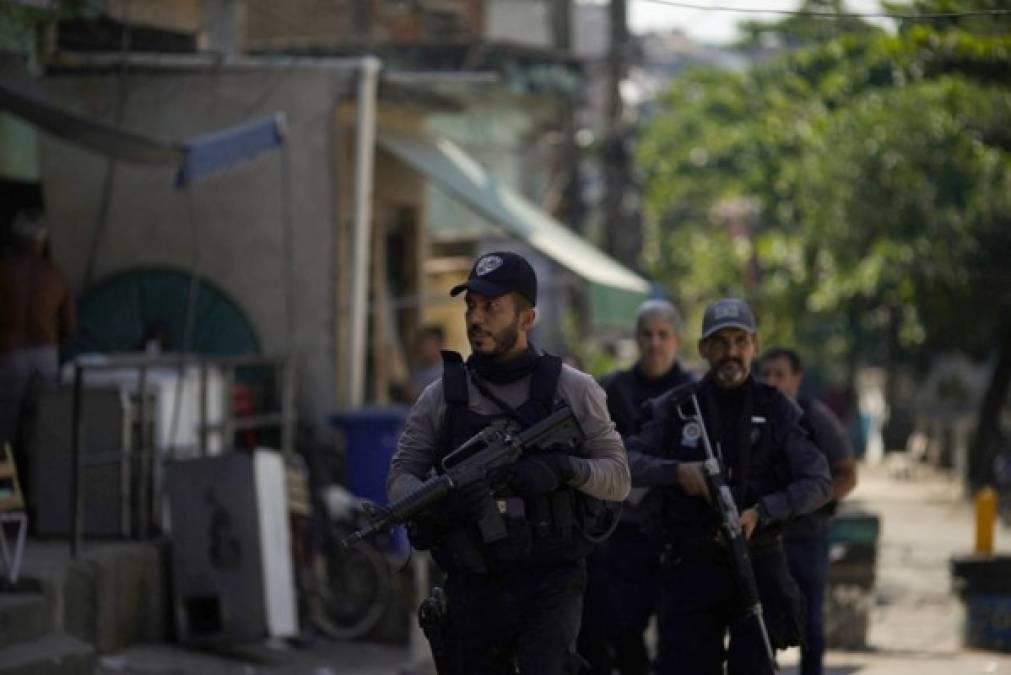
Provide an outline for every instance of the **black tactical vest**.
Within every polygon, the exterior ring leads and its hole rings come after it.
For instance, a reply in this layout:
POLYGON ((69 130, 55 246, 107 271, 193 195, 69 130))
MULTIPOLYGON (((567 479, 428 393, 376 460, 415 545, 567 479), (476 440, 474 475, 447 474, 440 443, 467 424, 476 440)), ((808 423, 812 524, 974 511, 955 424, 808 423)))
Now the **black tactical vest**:
MULTIPOLYGON (((506 524, 507 538, 485 544, 477 525, 469 524, 455 529, 433 548, 433 556, 443 569, 491 572, 523 566, 538 566, 582 559, 594 546, 583 533, 594 529, 593 514, 601 509, 601 503, 570 487, 564 487, 554 492, 523 499, 499 491, 494 494, 506 524)), ((504 418, 510 419, 520 428, 526 428, 546 417, 553 411, 556 391, 562 365, 560 357, 544 354, 538 357, 531 379, 529 397, 520 407, 493 415, 484 415, 469 410, 469 373, 460 355, 452 352, 443 352, 444 362, 443 386, 446 411, 436 459, 439 467, 443 458, 487 426, 504 418)), ((533 451, 551 451, 546 448, 533 451)))
MULTIPOLYGON (((786 487, 790 480, 789 465, 782 451, 782 435, 786 429, 783 412, 775 403, 776 389, 753 381, 746 385, 752 387, 740 415, 737 448, 723 448, 725 476, 740 511, 750 507, 762 496, 786 487)), ((660 526, 668 538, 690 546, 692 541, 709 541, 713 539, 720 526, 719 515, 703 499, 686 495, 679 489, 662 490, 662 513, 660 526)), ((666 450, 666 457, 684 462, 704 461, 706 457, 700 430, 695 422, 682 422, 675 409, 671 411, 672 425, 671 444, 666 450)), ((711 442, 716 446, 717 436, 712 413, 708 410, 704 382, 683 386, 670 394, 669 403, 673 408, 689 399, 694 391, 699 397, 711 442)), ((762 540, 775 537, 780 529, 774 526, 760 531, 752 541, 753 546, 762 544, 762 540)))

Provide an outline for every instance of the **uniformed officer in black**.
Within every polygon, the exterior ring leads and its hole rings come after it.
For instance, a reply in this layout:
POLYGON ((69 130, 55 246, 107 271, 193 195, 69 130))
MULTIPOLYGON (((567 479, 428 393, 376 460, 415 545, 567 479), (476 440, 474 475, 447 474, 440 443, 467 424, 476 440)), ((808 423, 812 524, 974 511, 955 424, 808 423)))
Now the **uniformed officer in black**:
MULTIPOLYGON (((619 524, 606 544, 593 553, 590 559, 589 580, 579 642, 579 654, 590 663, 584 674, 611 675, 614 668, 622 675, 648 675, 650 663, 644 635, 650 619, 656 612, 661 542, 643 531, 644 512, 643 503, 648 488, 636 488, 624 503, 619 524)), ((603 378, 602 385, 607 395, 608 409, 619 433, 625 438, 637 431, 642 407, 647 400, 657 397, 676 387, 693 381, 694 377, 681 366, 677 358, 681 343, 682 320, 675 306, 667 300, 654 299, 645 302, 638 308, 635 335, 639 357, 633 368, 615 371, 603 378)))
POLYGON ((490 424, 504 421, 525 428, 548 416, 558 404, 567 404, 576 416, 586 437, 575 453, 544 449, 521 458, 494 486, 478 485, 452 497, 413 524, 414 543, 420 548, 430 548, 437 563, 446 573, 447 620, 446 640, 454 675, 557 675, 575 671, 575 650, 586 578, 585 557, 593 547, 585 533, 598 534, 607 524, 594 521, 604 501, 619 502, 628 495, 630 480, 625 450, 608 414, 603 391, 591 377, 532 347, 527 337, 536 317, 537 280, 529 263, 516 253, 496 252, 478 257, 466 283, 453 288, 452 295, 466 292, 466 323, 472 353, 465 363, 457 353, 444 352, 444 377, 428 386, 410 412, 386 484, 391 500, 417 489, 444 456, 490 424), (488 541, 475 523, 491 492, 505 521, 507 536, 488 541))
POLYGON ((706 308, 698 349, 710 368, 701 381, 681 387, 653 401, 639 433, 626 440, 634 485, 661 487, 658 520, 667 547, 662 561, 657 675, 723 675, 725 663, 728 675, 761 675, 771 672, 754 619, 743 617, 731 559, 718 536, 719 516, 710 503, 701 464, 705 456, 699 425, 683 419, 676 410, 696 393, 710 438, 725 467, 725 474, 740 512, 740 525, 747 538, 770 638, 777 649, 800 643, 802 599, 788 570, 780 533, 783 522, 821 507, 830 497, 831 481, 824 455, 813 445, 802 425, 800 408, 775 388, 755 381, 750 371, 759 343, 755 318, 747 304, 737 299, 723 299, 706 308), (723 643, 729 630, 729 650, 723 643))

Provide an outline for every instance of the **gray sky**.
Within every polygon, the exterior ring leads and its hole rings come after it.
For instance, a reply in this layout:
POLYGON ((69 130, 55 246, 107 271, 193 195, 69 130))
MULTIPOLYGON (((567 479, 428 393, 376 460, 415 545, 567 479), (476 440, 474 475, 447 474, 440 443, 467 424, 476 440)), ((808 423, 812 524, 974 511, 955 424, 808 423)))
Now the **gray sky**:
MULTIPOLYGON (((735 30, 737 22, 748 20, 775 20, 783 16, 774 14, 713 11, 668 6, 649 0, 629 0, 629 20, 632 31, 639 33, 678 28, 694 38, 704 42, 725 43, 734 40, 737 36, 735 30)), ((794 10, 801 4, 799 0, 684 0, 690 4, 707 6, 758 9, 794 10)), ((856 12, 880 12, 879 0, 846 0, 847 9, 856 12)), ((887 20, 883 23, 875 20, 882 25, 888 25, 887 20)))

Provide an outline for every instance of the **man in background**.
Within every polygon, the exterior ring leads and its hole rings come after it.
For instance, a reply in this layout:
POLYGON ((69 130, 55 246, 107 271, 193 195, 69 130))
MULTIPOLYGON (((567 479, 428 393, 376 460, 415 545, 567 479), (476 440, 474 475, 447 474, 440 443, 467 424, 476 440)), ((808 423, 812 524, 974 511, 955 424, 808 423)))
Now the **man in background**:
POLYGON ((414 364, 411 374, 411 393, 412 399, 416 399, 427 386, 441 377, 443 368, 441 352, 445 343, 445 336, 443 328, 437 325, 431 324, 421 327, 416 334, 414 344, 414 364))
POLYGON ((762 356, 761 369, 763 379, 797 402, 805 413, 815 443, 826 456, 832 477, 832 497, 830 502, 815 512, 799 518, 787 526, 784 539, 791 572, 801 589, 807 601, 806 626, 806 638, 801 650, 801 675, 821 675, 824 649, 824 599, 828 562, 827 535, 831 516, 838 501, 851 492, 857 481, 854 452, 841 422, 827 406, 816 400, 798 396, 803 376, 802 360, 794 350, 774 347, 762 356))
POLYGON ((21 472, 21 485, 30 485, 27 474, 31 469, 18 434, 23 435, 25 415, 32 409, 39 389, 56 384, 58 379, 59 346, 76 328, 74 298, 65 279, 46 254, 47 228, 42 213, 32 210, 19 213, 11 225, 12 253, 0 258, 0 444, 11 443, 21 472))
MULTIPOLYGON (((615 667, 621 675, 648 675, 650 662, 645 640, 645 631, 652 616, 656 613, 661 547, 660 542, 643 531, 644 519, 642 503, 648 492, 647 488, 636 488, 624 503, 620 521, 609 541, 590 557, 589 578, 579 645, 579 653, 591 666, 586 672, 595 675, 610 675, 615 667)), ((641 408, 645 402, 694 379, 677 361, 681 343, 682 319, 673 304, 665 300, 648 300, 638 308, 635 334, 639 357, 633 368, 612 372, 601 382, 607 395, 608 409, 620 435, 625 438, 637 432, 641 408)))

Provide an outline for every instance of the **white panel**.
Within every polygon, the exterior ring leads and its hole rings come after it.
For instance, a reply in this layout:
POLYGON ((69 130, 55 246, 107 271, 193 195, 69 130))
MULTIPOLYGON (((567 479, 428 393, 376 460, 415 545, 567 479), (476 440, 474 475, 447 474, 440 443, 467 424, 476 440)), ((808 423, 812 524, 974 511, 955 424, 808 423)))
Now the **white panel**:
POLYGON ((298 632, 294 579, 289 528, 285 471, 282 456, 274 450, 258 449, 254 453, 254 478, 256 486, 258 518, 263 566, 264 592, 268 632, 273 637, 292 637, 298 632))

